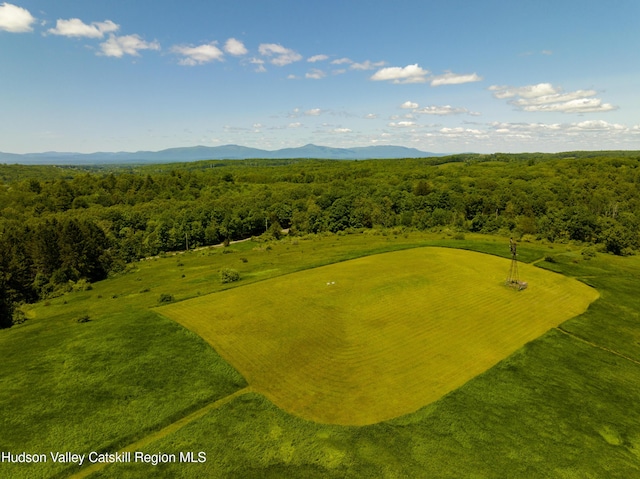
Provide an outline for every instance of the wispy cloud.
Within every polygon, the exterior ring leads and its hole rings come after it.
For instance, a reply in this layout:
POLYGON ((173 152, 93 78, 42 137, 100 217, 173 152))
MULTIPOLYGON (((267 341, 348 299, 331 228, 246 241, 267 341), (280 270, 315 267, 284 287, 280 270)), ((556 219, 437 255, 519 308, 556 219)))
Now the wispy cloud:
POLYGON ((342 58, 331 61, 331 64, 336 65, 350 64, 354 63, 351 59, 344 57, 342 58))
POLYGON ((318 54, 320 55, 315 55, 311 57, 308 58, 307 61, 308 62, 314 63, 320 61, 325 61, 329 58, 328 56, 323 54, 318 54))
POLYGON ((440 106, 427 106, 413 111, 417 114, 422 114, 444 116, 462 114, 467 114, 471 112, 465 108, 456 108, 449 105, 444 105, 440 106))
POLYGON ((397 128, 413 128, 417 126, 415 122, 413 121, 399 121, 397 122, 392 122, 388 123, 389 128, 390 127, 397 128))
POLYGON ((306 72, 305 78, 310 79, 320 79, 324 78, 327 74, 323 71, 318 69, 312 69, 312 70, 307 73, 306 72))
POLYGON ((370 60, 366 60, 366 61, 358 63, 351 62, 350 66, 349 68, 353 70, 372 70, 376 68, 378 68, 385 65, 385 61, 371 62, 370 60))
POLYGON ((458 137, 467 136, 471 135, 476 137, 485 135, 481 130, 477 129, 473 129, 461 127, 444 127, 439 130, 440 134, 450 137, 458 137))
MULTIPOLYGON (((520 54, 519 55, 519 56, 524 57, 532 56, 538 54, 538 52, 528 51, 520 54)), ((553 51, 547 49, 539 51, 539 54, 548 56, 553 54, 553 51)))
POLYGON ((437 105, 427 106, 420 108, 418 103, 410 101, 407 101, 400 105, 400 108, 405 109, 411 109, 413 113, 405 117, 411 117, 422 114, 444 116, 461 114, 478 115, 475 113, 471 113, 468 109, 460 107, 453 107, 450 105, 437 105))
POLYGON ((481 77, 475 73, 469 74, 456 74, 451 72, 447 72, 447 73, 440 75, 432 77, 431 80, 430 85, 434 87, 436 86, 449 85, 455 85, 473 82, 477 82, 482 80, 482 77, 481 77))
POLYGON ((70 19, 58 19, 56 23, 56 27, 48 30, 48 33, 55 35, 70 37, 103 38, 105 33, 116 32, 120 27, 111 20, 106 20, 103 22, 93 22, 90 24, 86 24, 81 20, 77 18, 72 18, 70 19))
POLYGON ((601 112, 614 110, 618 108, 608 103, 603 103, 601 99, 593 97, 598 93, 594 90, 578 90, 566 93, 549 83, 540 83, 521 87, 501 86, 494 85, 488 88, 493 92, 494 97, 500 99, 509 99, 509 103, 524 111, 533 112, 551 112, 574 113, 601 112))
POLYGON ((0 7, 0 31, 5 31, 14 33, 29 32, 33 30, 32 25, 36 20, 27 9, 8 3, 3 3, 0 7))
POLYGON ((286 48, 279 44, 260 44, 258 50, 261 55, 270 58, 269 62, 274 65, 279 66, 284 66, 301 60, 303 56, 291 49, 286 48))
POLYGON ((303 111, 299 108, 295 108, 287 114, 287 117, 291 118, 310 117, 320 116, 322 114, 326 112, 319 108, 314 108, 303 111))
POLYGON ((397 84, 416 83, 424 83, 427 81, 426 77, 429 73, 429 71, 423 69, 416 64, 408 65, 404 67, 390 67, 384 68, 376 72, 370 79, 374 81, 390 81, 397 84))
POLYGON ((263 73, 267 71, 264 65, 264 60, 257 58, 251 58, 248 62, 256 66, 255 71, 259 73, 263 73))
POLYGON ((149 42, 145 41, 137 34, 122 36, 116 36, 111 34, 108 40, 100 44, 101 49, 98 54, 100 55, 119 58, 125 55, 140 56, 139 51, 142 50, 160 50, 160 45, 157 41, 149 42))
POLYGON ((216 60, 221 61, 223 60, 224 54, 216 45, 217 41, 212 43, 195 46, 176 46, 172 47, 171 51, 183 57, 179 60, 179 64, 187 66, 193 66, 211 62, 216 60))

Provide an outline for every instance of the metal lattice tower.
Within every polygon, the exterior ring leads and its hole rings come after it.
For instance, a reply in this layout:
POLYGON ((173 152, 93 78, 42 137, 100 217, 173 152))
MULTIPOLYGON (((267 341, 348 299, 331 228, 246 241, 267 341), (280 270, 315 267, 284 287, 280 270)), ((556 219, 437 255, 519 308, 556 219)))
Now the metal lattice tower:
POLYGON ((519 290, 525 289, 529 285, 525 282, 520 281, 519 277, 517 257, 517 245, 515 241, 511 237, 510 242, 510 249, 512 257, 509 275, 506 281, 506 284, 519 290))

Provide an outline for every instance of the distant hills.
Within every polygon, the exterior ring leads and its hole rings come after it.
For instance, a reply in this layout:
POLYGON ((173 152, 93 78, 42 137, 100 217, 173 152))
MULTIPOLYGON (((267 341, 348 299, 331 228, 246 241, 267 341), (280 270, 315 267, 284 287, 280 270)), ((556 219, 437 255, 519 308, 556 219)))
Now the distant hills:
POLYGON ((228 145, 213 147, 199 146, 167 149, 158 151, 118 152, 99 152, 87 154, 68 152, 53 152, 18 154, 0 152, 0 163, 15 164, 87 165, 92 164, 151 163, 174 162, 184 162, 211 159, 215 160, 230 159, 280 159, 303 158, 344 160, 375 159, 410 158, 444 156, 444 154, 426 152, 413 148, 386 145, 348 148, 334 148, 309 144, 301 147, 281 149, 272 151, 246 147, 237 145, 228 145))

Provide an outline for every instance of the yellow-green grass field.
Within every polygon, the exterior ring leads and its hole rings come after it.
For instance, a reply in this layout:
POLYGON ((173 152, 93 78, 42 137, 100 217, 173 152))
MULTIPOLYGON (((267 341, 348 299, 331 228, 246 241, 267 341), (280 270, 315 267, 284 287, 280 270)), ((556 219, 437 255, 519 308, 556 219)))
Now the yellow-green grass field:
POLYGON ((520 277, 530 285, 525 291, 516 291, 503 285, 510 267, 509 260, 485 254, 448 248, 426 247, 375 255, 311 269, 161 307, 158 311, 200 335, 224 358, 241 373, 252 387, 287 412, 316 422, 343 425, 361 425, 372 424, 412 412, 436 400, 488 369, 527 343, 568 319, 581 314, 598 296, 597 291, 571 278, 520 263, 520 277))

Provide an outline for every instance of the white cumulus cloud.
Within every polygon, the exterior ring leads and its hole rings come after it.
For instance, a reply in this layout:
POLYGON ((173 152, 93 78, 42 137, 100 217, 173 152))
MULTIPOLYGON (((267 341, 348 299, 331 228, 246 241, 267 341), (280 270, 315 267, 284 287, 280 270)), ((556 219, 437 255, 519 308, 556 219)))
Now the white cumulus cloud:
POLYGON ((594 90, 576 90, 578 91, 567 93, 557 93, 550 95, 543 95, 538 97, 516 100, 512 103, 519 106, 538 105, 566 102, 581 99, 592 97, 598 93, 594 90))
POLYGON ((145 41, 137 34, 122 36, 116 36, 111 34, 108 40, 100 44, 101 50, 99 54, 104 56, 115 57, 119 58, 125 55, 139 56, 139 50, 160 50, 160 46, 157 41, 149 42, 145 41))
POLYGON ((286 48, 279 44, 260 44, 258 50, 261 55, 271 58, 269 62, 277 66, 284 66, 301 60, 303 56, 293 50, 286 48))
POLYGON ((564 102, 539 105, 534 104, 521 106, 524 111, 535 112, 552 112, 575 113, 598 112, 610 111, 618 108, 613 105, 608 103, 603 103, 601 99, 595 98, 582 98, 564 102))
POLYGON ((307 116, 319 116, 322 112, 323 111, 319 108, 315 108, 306 111, 303 113, 307 116))
POLYGON ((209 44, 205 44, 193 47, 189 46, 174 46, 171 51, 183 57, 179 62, 180 65, 193 66, 211 62, 217 60, 221 62, 225 54, 216 46, 215 42, 209 44))
POLYGON ((333 131, 336 133, 348 133, 352 132, 352 130, 348 128, 335 128, 333 131))
POLYGON ((400 107, 404 109, 415 109, 419 107, 419 104, 414 102, 409 101, 405 101, 400 107))
POLYGON ((528 99, 557 94, 559 90, 549 83, 539 83, 539 84, 520 87, 502 86, 494 85, 488 88, 489 90, 494 92, 494 97, 501 99, 517 97, 528 99))
POLYGON ((628 129, 626 126, 619 124, 614 124, 601 120, 591 120, 573 124, 569 129, 579 130, 586 131, 624 131, 628 129))
POLYGON ((336 65, 347 64, 351 64, 354 62, 350 59, 345 57, 331 61, 331 64, 336 65))
POLYGON ((240 56, 244 55, 248 53, 248 51, 245 46, 241 41, 234 38, 229 38, 226 42, 224 46, 224 50, 231 55, 236 56, 240 56))
POLYGON ((376 72, 370 79, 376 81, 390 81, 397 84, 402 83, 402 84, 411 83, 426 83, 426 77, 429 73, 429 71, 423 69, 416 64, 415 64, 404 67, 390 67, 384 68, 376 72))
POLYGON ((447 72, 447 73, 440 75, 432 77, 430 84, 431 86, 454 85, 481 81, 483 77, 481 77, 475 73, 469 74, 456 74, 451 72, 447 72))
POLYGON ((500 86, 494 85, 488 89, 493 92, 494 97, 500 99, 510 99, 509 103, 524 111, 533 112, 551 112, 574 113, 601 112, 614 110, 618 107, 593 97, 598 93, 594 90, 579 90, 564 93, 560 87, 556 87, 547 82, 522 87, 500 86))
POLYGON ((28 32, 32 31, 32 25, 35 21, 35 19, 27 9, 8 3, 3 3, 0 7, 0 32, 2 30, 14 33, 28 32))
POLYGON ((56 23, 56 27, 48 30, 49 34, 71 37, 103 38, 106 33, 114 32, 118 30, 119 26, 110 20, 106 20, 103 22, 93 22, 90 24, 86 24, 81 20, 77 18, 73 18, 69 19, 58 19, 56 23))

